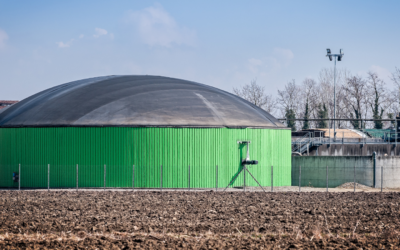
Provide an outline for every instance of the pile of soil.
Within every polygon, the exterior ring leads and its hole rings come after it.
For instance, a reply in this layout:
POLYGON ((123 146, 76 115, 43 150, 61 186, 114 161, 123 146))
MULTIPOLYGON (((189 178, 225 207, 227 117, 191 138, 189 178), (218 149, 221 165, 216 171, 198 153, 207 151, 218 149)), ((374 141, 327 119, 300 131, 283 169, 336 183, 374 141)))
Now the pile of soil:
POLYGON ((353 247, 372 248, 399 248, 400 216, 399 209, 400 193, 292 193, 230 192, 120 192, 89 192, 1 191, 0 196, 0 249, 25 248, 104 248, 108 249, 157 248, 184 248, 195 249, 240 248, 250 249, 259 248, 322 247, 347 248, 353 247))
MULTIPOLYGON (((354 182, 349 182, 345 183, 337 187, 338 188, 354 189, 354 182)), ((373 188, 362 184, 356 183, 355 182, 356 186, 356 189, 370 189, 373 188)))

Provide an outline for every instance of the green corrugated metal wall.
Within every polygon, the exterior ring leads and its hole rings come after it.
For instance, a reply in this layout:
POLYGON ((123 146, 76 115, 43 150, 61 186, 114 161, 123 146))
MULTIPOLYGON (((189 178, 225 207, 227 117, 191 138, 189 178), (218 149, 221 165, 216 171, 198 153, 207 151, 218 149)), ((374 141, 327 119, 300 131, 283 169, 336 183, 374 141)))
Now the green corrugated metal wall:
MULTIPOLYGON (((50 164, 50 187, 76 187, 76 164, 79 164, 79 187, 104 187, 104 164, 106 164, 106 187, 132 187, 132 165, 135 165, 135 187, 144 187, 159 188, 161 181, 160 166, 163 165, 162 183, 164 188, 188 188, 188 165, 190 165, 190 187, 195 188, 214 188, 216 181, 216 165, 218 165, 218 187, 225 187, 240 169, 240 159, 246 155, 246 146, 237 144, 237 140, 251 140, 250 149, 250 155, 252 159, 259 160, 259 164, 250 168, 251 172, 263 186, 270 186, 270 171, 272 164, 274 168, 274 186, 291 186, 291 153, 290 130, 276 129, 239 129, 217 128, 146 128, 108 127, 98 128, 61 127, 57 128, 0 128, 0 187, 15 187, 19 184, 12 182, 12 172, 18 172, 18 164, 21 164, 21 187, 47 187, 48 164, 50 164)), ((246 178, 246 184, 250 186, 257 186, 247 173, 246 178)), ((240 186, 243 182, 243 177, 239 176, 232 186, 240 186)))

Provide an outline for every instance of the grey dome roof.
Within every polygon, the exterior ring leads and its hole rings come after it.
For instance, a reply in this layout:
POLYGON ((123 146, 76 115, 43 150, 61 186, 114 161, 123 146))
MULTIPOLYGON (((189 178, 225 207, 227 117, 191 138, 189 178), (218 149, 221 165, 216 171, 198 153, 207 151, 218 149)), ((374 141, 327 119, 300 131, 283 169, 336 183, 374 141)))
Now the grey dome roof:
POLYGON ((40 92, 11 106, 0 113, 0 127, 25 127, 64 126, 91 126, 154 127, 254 127, 287 128, 267 112, 239 97, 216 88, 195 82, 158 76, 130 75, 128 76, 109 76, 86 79, 63 84, 40 92))

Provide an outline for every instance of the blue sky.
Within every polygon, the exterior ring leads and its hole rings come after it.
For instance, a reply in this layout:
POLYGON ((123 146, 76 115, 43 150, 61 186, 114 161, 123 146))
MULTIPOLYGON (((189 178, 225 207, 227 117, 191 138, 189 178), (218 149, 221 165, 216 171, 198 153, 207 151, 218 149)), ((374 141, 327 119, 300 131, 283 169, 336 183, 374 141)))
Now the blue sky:
POLYGON ((338 64, 355 74, 364 74, 369 70, 374 70, 390 84, 389 76, 396 66, 400 68, 400 14, 400 1, 207 1, 28 1, 0 1, 0 99, 22 99, 44 89, 70 81, 104 75, 131 74, 161 75, 195 81, 214 86, 231 92, 232 88, 249 83, 254 78, 273 95, 289 81, 295 79, 298 84, 306 77, 318 78, 319 69, 334 66, 325 56, 327 46, 337 53, 341 47, 345 52, 344 60, 338 64))

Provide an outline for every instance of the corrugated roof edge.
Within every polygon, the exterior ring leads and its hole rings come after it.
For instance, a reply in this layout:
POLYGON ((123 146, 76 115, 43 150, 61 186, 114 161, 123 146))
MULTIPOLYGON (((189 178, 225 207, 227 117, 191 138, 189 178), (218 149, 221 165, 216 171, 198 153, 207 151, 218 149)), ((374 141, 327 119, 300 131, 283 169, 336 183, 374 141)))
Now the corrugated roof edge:
POLYGON ((150 128, 220 128, 241 129, 247 129, 245 128, 254 129, 269 129, 290 130, 290 128, 286 127, 265 126, 261 127, 249 126, 194 126, 180 125, 182 126, 177 125, 165 126, 166 125, 161 126, 143 125, 130 125, 132 126, 126 125, 34 125, 22 126, 18 126, 2 125, 4 126, 0 126, 0 128, 39 128, 60 127, 77 127, 88 128, 109 127, 129 127, 150 128))

